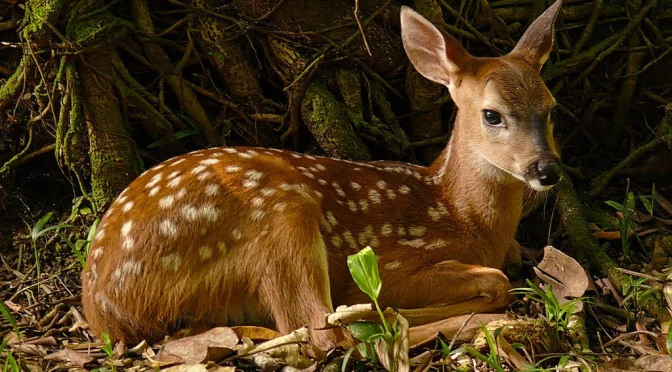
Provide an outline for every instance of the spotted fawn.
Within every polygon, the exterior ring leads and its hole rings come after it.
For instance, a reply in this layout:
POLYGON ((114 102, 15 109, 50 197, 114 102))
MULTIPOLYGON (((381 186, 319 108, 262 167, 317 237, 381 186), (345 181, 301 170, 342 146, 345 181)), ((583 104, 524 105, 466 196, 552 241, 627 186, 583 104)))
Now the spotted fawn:
POLYGON ((520 219, 524 190, 546 191, 559 181, 558 155, 552 136, 550 113, 556 103, 539 74, 553 47, 553 26, 562 2, 558 0, 531 24, 510 54, 495 58, 472 57, 453 36, 447 35, 407 6, 401 9, 402 41, 411 63, 425 78, 446 86, 459 110, 450 141, 438 159, 428 167, 390 161, 358 162, 271 149, 245 147, 205 149, 176 157, 151 168, 131 183, 105 212, 93 241, 82 277, 84 312, 95 337, 107 332, 113 339, 132 343, 143 339, 156 341, 180 326, 199 324, 213 326, 246 324, 273 327, 284 334, 308 324, 314 344, 327 350, 340 337, 335 330, 320 329, 335 306, 369 302, 350 277, 346 257, 369 245, 377 255, 383 285, 379 300, 383 305, 404 310, 441 306, 437 318, 501 309, 510 302, 510 282, 501 270, 507 265, 520 265, 520 247, 514 237, 520 219))

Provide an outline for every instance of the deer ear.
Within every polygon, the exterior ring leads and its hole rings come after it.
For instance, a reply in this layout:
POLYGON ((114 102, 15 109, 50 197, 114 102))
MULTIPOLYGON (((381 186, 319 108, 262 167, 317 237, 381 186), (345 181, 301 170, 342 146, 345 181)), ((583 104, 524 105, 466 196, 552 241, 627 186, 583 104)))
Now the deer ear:
POLYGON ((448 34, 444 34, 420 14, 406 6, 401 6, 401 32, 404 48, 412 64, 419 73, 429 80, 448 86, 455 75, 461 72, 466 66, 470 57, 469 53, 462 47, 458 40, 448 34))
POLYGON ((554 25, 562 4, 562 0, 556 0, 556 2, 552 5, 533 22, 523 35, 512 52, 511 54, 524 60, 537 70, 540 71, 543 65, 547 60, 552 49, 554 34, 554 25))

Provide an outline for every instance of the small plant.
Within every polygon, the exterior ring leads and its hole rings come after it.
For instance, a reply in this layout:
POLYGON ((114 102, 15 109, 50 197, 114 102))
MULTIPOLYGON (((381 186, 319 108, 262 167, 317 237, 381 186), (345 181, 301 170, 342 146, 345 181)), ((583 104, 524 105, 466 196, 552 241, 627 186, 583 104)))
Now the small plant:
POLYGON ((513 293, 526 295, 533 300, 544 304, 545 316, 548 323, 554 327, 556 335, 559 337, 566 332, 570 316, 574 311, 578 302, 584 301, 584 298, 576 298, 561 304, 558 301, 550 285, 544 290, 543 290, 528 279, 526 279, 529 288, 519 288, 514 290, 513 293))
POLYGON ((610 200, 605 202, 610 206, 618 211, 622 213, 622 219, 618 219, 618 228, 620 233, 623 252, 625 257, 628 257, 630 253, 630 232, 634 229, 635 209, 635 198, 633 192, 629 192, 626 199, 625 203, 623 204, 610 200))
POLYGON ((83 269, 86 264, 86 257, 88 256, 88 252, 96 232, 99 221, 97 218, 91 226, 90 226, 86 240, 79 239, 74 243, 70 240, 64 235, 59 232, 56 232, 59 236, 71 249, 77 258, 83 269))
MULTIPOLYGON (((396 339, 400 333, 398 330, 393 329, 385 317, 378 303, 378 299, 382 286, 382 282, 380 278, 376 256, 371 247, 367 247, 357 253, 348 257, 347 261, 351 275, 360 289, 371 298, 380 317, 382 325, 374 322, 356 322, 346 326, 361 343, 356 347, 362 356, 371 358, 374 363, 377 363, 375 347, 375 342, 383 339, 386 343, 388 348, 392 348, 396 339)), ((355 348, 351 348, 346 354, 342 366, 344 372, 348 361, 355 348)), ((390 370, 394 371, 396 365, 393 360, 390 364, 390 370)))
POLYGON ((7 349, 6 354, 6 359, 3 367, 2 368, 2 372, 20 372, 19 364, 14 357, 12 352, 7 347, 7 341, 5 340, 0 346, 0 355, 7 349))
MULTIPOLYGON (((463 352, 486 363, 489 367, 498 372, 505 372, 501 364, 501 359, 499 355, 498 348, 496 341, 503 328, 499 328, 494 331, 494 335, 490 333, 485 324, 480 323, 480 327, 486 339, 490 351, 487 355, 482 353, 477 349, 469 344, 449 352, 451 355, 456 353, 463 352)), ((444 348, 443 353, 447 352, 444 348)))
POLYGON ((114 346, 108 334, 103 332, 102 336, 105 344, 101 349, 108 357, 111 369, 113 372, 116 371, 116 367, 115 367, 113 362, 114 354, 114 346))
POLYGON ((650 285, 646 284, 646 278, 636 278, 632 276, 628 276, 622 287, 624 297, 622 303, 627 306, 631 306, 632 309, 638 310, 640 306, 639 306, 643 298, 647 296, 653 296, 657 299, 660 300, 659 292, 652 288, 650 285))

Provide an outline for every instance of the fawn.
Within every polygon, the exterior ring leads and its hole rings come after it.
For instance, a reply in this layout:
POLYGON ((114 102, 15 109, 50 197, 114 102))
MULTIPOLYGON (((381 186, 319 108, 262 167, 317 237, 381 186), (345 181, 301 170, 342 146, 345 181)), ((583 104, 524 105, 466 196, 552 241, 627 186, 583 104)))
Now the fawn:
POLYGON ((451 139, 438 159, 428 167, 388 161, 362 163, 271 149, 244 147, 200 150, 168 160, 144 172, 121 193, 100 221, 82 277, 84 311, 94 336, 106 331, 114 341, 156 340, 180 326, 192 324, 217 325, 252 324, 273 327, 285 333, 309 324, 314 344, 327 349, 339 338, 335 330, 320 330, 333 306, 369 302, 350 277, 346 257, 369 245, 378 255, 383 286, 380 300, 382 305, 405 310, 441 306, 437 318, 498 310, 508 305, 510 284, 502 270, 506 265, 520 265, 520 246, 514 238, 520 218, 525 187, 542 192, 559 182, 560 172, 549 115, 556 103, 539 74, 553 47, 553 26, 562 2, 558 0, 536 19, 509 54, 496 58, 473 58, 454 37, 445 34, 408 6, 401 9, 402 41, 411 63, 426 79, 446 85, 458 109, 451 139))

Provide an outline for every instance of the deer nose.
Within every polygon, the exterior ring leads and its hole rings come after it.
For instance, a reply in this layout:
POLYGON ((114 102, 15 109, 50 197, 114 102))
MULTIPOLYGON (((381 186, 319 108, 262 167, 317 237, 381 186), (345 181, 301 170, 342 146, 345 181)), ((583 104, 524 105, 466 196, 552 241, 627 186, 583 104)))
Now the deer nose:
POLYGON ((536 171, 540 184, 544 186, 550 186, 554 185, 559 181, 560 177, 560 168, 557 162, 554 159, 540 160, 536 165, 536 171))

